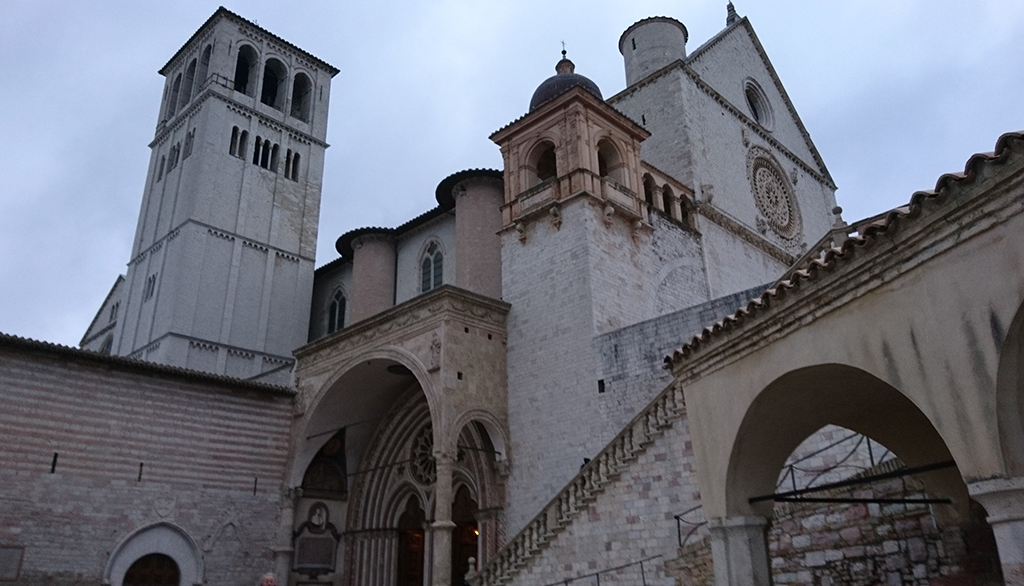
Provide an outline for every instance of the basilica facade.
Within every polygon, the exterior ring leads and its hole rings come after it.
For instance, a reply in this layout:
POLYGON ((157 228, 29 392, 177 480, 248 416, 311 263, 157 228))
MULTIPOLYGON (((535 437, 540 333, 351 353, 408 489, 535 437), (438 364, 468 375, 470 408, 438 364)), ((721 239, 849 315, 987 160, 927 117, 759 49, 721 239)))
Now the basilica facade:
POLYGON ((564 55, 518 113, 492 135, 504 168, 459 170, 438 182, 427 211, 397 227, 358 227, 337 237, 337 257, 314 270, 332 65, 226 9, 220 8, 159 70, 166 79, 132 255, 77 349, 0 336, 0 375, 16 408, 0 418, 12 445, 0 483, 0 502, 13 513, 0 529, 0 578, 27 584, 234 584, 274 571, 280 583, 353 585, 546 584, 599 580, 651 584, 879 583, 1024 583, 1024 494, 1019 467, 1024 431, 1017 351, 1024 289, 1014 278, 937 302, 947 316, 968 307, 962 319, 917 318, 913 303, 978 266, 1020 275, 1019 243, 1007 236, 1019 222, 1023 149, 1019 135, 1005 135, 992 156, 971 158, 964 176, 950 176, 903 208, 848 225, 836 204, 834 183, 749 22, 729 6, 722 31, 690 51, 687 27, 671 17, 651 17, 628 26, 618 40, 627 86, 609 97, 564 55), (966 338, 975 355, 944 360, 943 341, 966 338))

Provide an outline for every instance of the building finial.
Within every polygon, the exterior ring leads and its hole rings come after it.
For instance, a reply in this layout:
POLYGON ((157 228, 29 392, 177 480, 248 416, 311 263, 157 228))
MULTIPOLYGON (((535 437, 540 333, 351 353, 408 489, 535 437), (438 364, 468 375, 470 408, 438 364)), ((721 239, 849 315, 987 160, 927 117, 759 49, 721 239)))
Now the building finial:
POLYGON ((560 61, 556 65, 556 73, 561 74, 569 74, 574 73, 574 65, 571 60, 568 59, 564 41, 562 41, 562 49, 561 53, 562 57, 560 61))
POLYGON ((726 22, 727 26, 731 25, 739 20, 739 17, 731 0, 727 5, 727 17, 726 22))

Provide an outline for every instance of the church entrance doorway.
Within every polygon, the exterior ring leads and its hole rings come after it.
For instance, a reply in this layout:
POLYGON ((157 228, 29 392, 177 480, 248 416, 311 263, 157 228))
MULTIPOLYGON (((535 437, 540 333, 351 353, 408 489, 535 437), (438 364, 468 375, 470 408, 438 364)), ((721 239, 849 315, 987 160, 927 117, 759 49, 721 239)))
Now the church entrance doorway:
POLYGON ((180 571, 173 559, 166 555, 157 553, 142 556, 130 566, 125 575, 122 586, 180 586, 180 571))
POLYGON ((452 519, 456 526, 453 531, 452 560, 452 584, 457 585, 462 584, 465 575, 470 569, 469 558, 478 559, 478 543, 479 531, 475 515, 478 511, 477 503, 473 500, 467 487, 463 485, 457 490, 452 510, 452 519))
POLYGON ((426 521, 423 510, 415 496, 411 496, 408 500, 405 510, 398 520, 398 529, 397 586, 422 586, 424 582, 424 550, 425 534, 424 529, 426 521))

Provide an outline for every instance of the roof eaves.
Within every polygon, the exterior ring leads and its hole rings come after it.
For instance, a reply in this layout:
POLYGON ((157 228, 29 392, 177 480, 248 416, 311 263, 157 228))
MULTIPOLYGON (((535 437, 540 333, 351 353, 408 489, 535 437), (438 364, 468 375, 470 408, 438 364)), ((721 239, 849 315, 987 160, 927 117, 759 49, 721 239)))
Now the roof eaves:
POLYGON ((173 55, 158 72, 161 75, 165 75, 172 64, 188 47, 193 41, 201 36, 207 28, 211 26, 220 17, 231 18, 255 29, 276 41, 312 60, 328 71, 333 78, 340 70, 321 59, 280 37, 224 7, 220 6, 173 55))
POLYGON ((291 396, 295 394, 295 390, 291 387, 271 384, 149 362, 123 356, 110 355, 22 337, 0 332, 0 349, 5 347, 30 352, 41 352, 57 357, 84 360, 100 365, 149 374, 155 374, 233 389, 253 390, 291 396))

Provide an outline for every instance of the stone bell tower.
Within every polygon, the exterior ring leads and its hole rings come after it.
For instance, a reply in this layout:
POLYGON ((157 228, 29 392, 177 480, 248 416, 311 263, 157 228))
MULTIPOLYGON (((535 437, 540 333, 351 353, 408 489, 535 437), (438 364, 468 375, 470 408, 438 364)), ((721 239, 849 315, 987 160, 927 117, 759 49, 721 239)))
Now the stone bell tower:
POLYGON ((574 72, 574 64, 563 55, 554 74, 535 90, 527 115, 492 134, 491 139, 501 147, 505 169, 502 242, 502 296, 511 306, 508 322, 508 386, 509 420, 514 465, 509 480, 508 524, 513 533, 578 470, 583 458, 591 456, 614 435, 613 425, 603 426, 597 401, 599 370, 592 344, 594 336, 644 319, 635 287, 643 282, 634 258, 652 235, 643 194, 639 147, 650 133, 604 102, 597 84, 574 72))
POLYGON ((121 299, 124 317, 116 330, 113 353, 236 377, 287 382, 294 349, 305 342, 312 285, 331 79, 338 69, 222 7, 159 70, 166 80, 138 224, 121 299))

